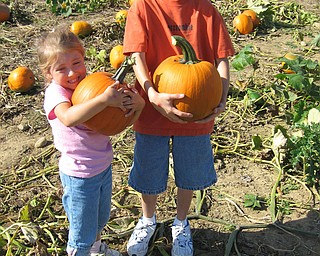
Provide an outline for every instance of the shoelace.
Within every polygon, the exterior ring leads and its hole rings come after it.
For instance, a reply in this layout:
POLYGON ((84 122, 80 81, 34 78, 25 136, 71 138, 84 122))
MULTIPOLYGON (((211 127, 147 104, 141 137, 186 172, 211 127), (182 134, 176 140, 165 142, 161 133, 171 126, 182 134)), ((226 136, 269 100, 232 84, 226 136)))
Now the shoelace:
POLYGON ((138 229, 135 230, 135 240, 139 243, 143 242, 143 241, 148 235, 147 229, 150 227, 152 229, 153 224, 149 223, 151 224, 147 224, 143 226, 138 229))
POLYGON ((176 238, 175 241, 177 241, 178 245, 178 246, 183 248, 187 246, 187 245, 190 241, 190 239, 188 239, 189 236, 190 235, 185 232, 185 228, 182 226, 176 226, 175 231, 176 238))

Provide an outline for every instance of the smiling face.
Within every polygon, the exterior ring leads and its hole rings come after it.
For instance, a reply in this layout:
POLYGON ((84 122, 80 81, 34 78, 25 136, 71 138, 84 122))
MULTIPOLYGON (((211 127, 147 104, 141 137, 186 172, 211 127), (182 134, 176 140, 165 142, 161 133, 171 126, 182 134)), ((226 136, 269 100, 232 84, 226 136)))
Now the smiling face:
POLYGON ((55 63, 51 66, 49 70, 49 74, 50 78, 63 87, 69 89, 74 90, 81 80, 85 78, 86 74, 86 68, 84 62, 84 57, 79 51, 75 50, 70 50, 72 51, 62 53, 58 53, 55 63))

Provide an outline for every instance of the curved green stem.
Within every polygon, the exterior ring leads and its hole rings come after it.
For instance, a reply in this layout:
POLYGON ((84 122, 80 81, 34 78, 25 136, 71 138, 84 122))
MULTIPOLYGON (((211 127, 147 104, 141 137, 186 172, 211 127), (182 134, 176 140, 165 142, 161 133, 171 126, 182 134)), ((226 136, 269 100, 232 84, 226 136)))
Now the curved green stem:
POLYGON ((181 48, 183 56, 184 57, 180 59, 180 63, 183 64, 195 64, 201 62, 196 56, 196 54, 191 44, 184 38, 180 36, 174 35, 172 37, 171 35, 172 43, 172 44, 181 48))
POLYGON ((112 77, 115 81, 119 81, 121 85, 122 84, 127 73, 131 67, 132 66, 136 63, 135 62, 134 58, 128 57, 126 57, 124 61, 122 63, 120 67, 112 77))

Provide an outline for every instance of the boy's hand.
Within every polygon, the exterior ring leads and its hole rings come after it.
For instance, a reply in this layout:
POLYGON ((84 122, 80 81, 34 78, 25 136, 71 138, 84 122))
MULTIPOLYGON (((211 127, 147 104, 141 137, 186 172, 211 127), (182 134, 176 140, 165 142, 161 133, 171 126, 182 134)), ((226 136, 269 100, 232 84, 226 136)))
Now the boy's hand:
POLYGON ((178 123, 186 123, 188 122, 183 120, 179 117, 189 118, 193 118, 191 113, 184 112, 179 110, 174 106, 173 101, 177 99, 181 99, 184 98, 184 94, 175 94, 159 93, 155 91, 151 92, 153 93, 150 92, 148 96, 150 101, 153 105, 157 111, 158 111, 164 116, 170 120, 170 121, 178 123))
POLYGON ((195 121, 195 123, 206 123, 213 120, 220 114, 225 111, 225 103, 220 103, 214 110, 212 114, 205 118, 201 120, 195 121))

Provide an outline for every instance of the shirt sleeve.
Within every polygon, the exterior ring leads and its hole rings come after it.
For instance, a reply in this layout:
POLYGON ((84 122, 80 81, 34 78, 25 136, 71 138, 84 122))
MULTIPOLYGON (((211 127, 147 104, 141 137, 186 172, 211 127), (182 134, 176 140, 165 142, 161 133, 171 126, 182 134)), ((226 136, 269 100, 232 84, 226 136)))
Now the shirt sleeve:
POLYGON ((148 41, 147 34, 148 36, 146 25, 145 16, 141 13, 144 8, 142 4, 143 1, 135 1, 129 10, 127 17, 127 19, 123 44, 124 46, 123 52, 126 56, 134 52, 147 52, 147 39, 148 41))
POLYGON ((51 83, 48 87, 45 92, 44 105, 44 109, 48 120, 52 120, 56 118, 56 116, 54 112, 55 107, 59 104, 65 102, 71 102, 71 97, 72 93, 71 91, 66 89, 61 86, 54 83, 51 83))

